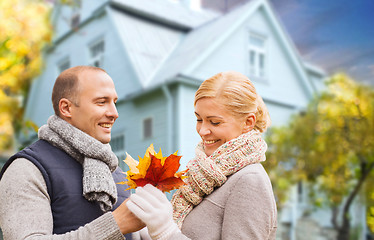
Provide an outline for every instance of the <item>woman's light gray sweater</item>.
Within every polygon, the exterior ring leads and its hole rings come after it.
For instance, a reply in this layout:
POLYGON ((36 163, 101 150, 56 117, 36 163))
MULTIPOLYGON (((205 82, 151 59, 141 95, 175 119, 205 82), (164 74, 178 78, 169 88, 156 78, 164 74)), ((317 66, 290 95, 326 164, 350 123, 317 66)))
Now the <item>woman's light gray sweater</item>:
POLYGON ((265 170, 262 165, 258 163, 249 165, 231 176, 222 186, 209 195, 187 215, 182 226, 182 233, 175 234, 169 239, 178 240, 192 239, 195 240, 236 240, 240 239, 261 240, 274 240, 277 227, 277 210, 270 180, 265 170))

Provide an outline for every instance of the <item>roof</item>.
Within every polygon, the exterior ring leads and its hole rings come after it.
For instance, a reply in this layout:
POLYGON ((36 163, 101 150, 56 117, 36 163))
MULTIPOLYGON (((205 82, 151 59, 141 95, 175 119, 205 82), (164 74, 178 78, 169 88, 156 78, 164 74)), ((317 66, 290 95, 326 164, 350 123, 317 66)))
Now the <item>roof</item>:
POLYGON ((148 83, 153 82, 154 74, 159 71, 159 68, 166 67, 165 61, 178 45, 185 34, 192 31, 205 23, 210 21, 220 15, 209 11, 193 11, 180 4, 170 2, 163 0, 113 0, 111 3, 112 11, 110 11, 111 15, 120 37, 131 60, 140 82, 144 88, 148 88, 148 83))
POLYGON ((291 62, 294 66, 307 95, 311 96, 316 89, 306 74, 305 70, 320 74, 323 72, 304 64, 290 38, 282 27, 269 3, 265 0, 256 0, 250 1, 223 15, 210 12, 207 16, 205 11, 199 12, 193 11, 182 5, 163 0, 111 0, 111 6, 115 9, 113 15, 124 44, 137 72, 144 89, 154 88, 174 79, 179 76, 191 76, 194 70, 232 34, 249 16, 262 7, 269 21, 273 26, 278 37, 279 43, 284 46, 291 62), (124 14, 120 11, 124 11, 131 14, 124 14))
POLYGON ((219 14, 210 10, 194 11, 179 3, 174 3, 169 1, 161 0, 111 0, 110 3, 111 6, 131 13, 137 15, 139 15, 150 20, 151 20, 179 28, 187 30, 195 28, 208 21, 218 16, 219 14))
POLYGON ((225 15, 203 25, 186 34, 174 51, 168 58, 151 81, 148 83, 151 85, 156 85, 173 78, 180 74, 184 74, 189 75, 185 71, 216 41, 226 32, 222 30, 232 28, 238 20, 248 13, 249 10, 253 5, 252 1, 243 6, 239 7, 225 15))

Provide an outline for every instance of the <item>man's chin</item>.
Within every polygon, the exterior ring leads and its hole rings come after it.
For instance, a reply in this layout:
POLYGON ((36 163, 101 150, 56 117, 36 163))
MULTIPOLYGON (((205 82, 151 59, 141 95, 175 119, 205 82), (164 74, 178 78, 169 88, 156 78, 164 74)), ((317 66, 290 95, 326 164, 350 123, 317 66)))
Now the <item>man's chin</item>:
POLYGON ((111 140, 111 137, 103 137, 99 139, 97 139, 97 140, 104 144, 108 144, 111 140))

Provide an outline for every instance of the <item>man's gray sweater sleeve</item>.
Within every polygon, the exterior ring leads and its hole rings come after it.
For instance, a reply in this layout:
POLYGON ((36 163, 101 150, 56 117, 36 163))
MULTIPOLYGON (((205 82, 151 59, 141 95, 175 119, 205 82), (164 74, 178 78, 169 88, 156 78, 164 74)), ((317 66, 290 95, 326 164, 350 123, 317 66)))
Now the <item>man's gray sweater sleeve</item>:
POLYGON ((0 182, 0 226, 3 232, 4 238, 8 240, 19 239, 62 239, 60 240, 69 239, 124 239, 115 220, 111 212, 105 214, 93 221, 74 231, 59 235, 52 235, 53 227, 53 221, 49 197, 46 184, 42 175, 38 168, 28 160, 20 158, 15 160, 8 168, 4 174, 0 182))

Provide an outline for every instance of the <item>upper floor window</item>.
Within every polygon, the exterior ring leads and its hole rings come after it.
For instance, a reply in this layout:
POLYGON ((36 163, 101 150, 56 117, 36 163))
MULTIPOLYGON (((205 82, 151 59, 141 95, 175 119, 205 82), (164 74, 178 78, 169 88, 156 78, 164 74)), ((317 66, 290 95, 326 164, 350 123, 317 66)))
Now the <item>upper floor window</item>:
POLYGON ((78 11, 77 13, 73 14, 70 20, 70 27, 73 29, 77 29, 79 27, 80 21, 80 15, 78 11))
POLYGON ((79 26, 80 22, 80 17, 81 5, 81 1, 79 0, 71 0, 70 3, 70 4, 72 8, 72 13, 70 19, 70 26, 71 28, 76 30, 79 26))
POLYGON ((58 69, 58 74, 59 74, 63 71, 69 68, 70 68, 70 60, 67 58, 59 62, 57 67, 58 69))
POLYGON ((149 138, 153 136, 153 119, 150 117, 143 120, 143 137, 144 139, 149 138))
POLYGON ((90 57, 89 64, 92 66, 99 67, 103 67, 104 49, 105 51, 104 46, 105 48, 104 40, 101 40, 93 44, 89 47, 89 51, 90 57))
POLYGON ((250 76, 254 76, 263 78, 266 77, 266 65, 267 60, 266 53, 266 40, 264 37, 254 34, 251 33, 249 36, 249 45, 248 49, 249 53, 249 72, 250 76))

